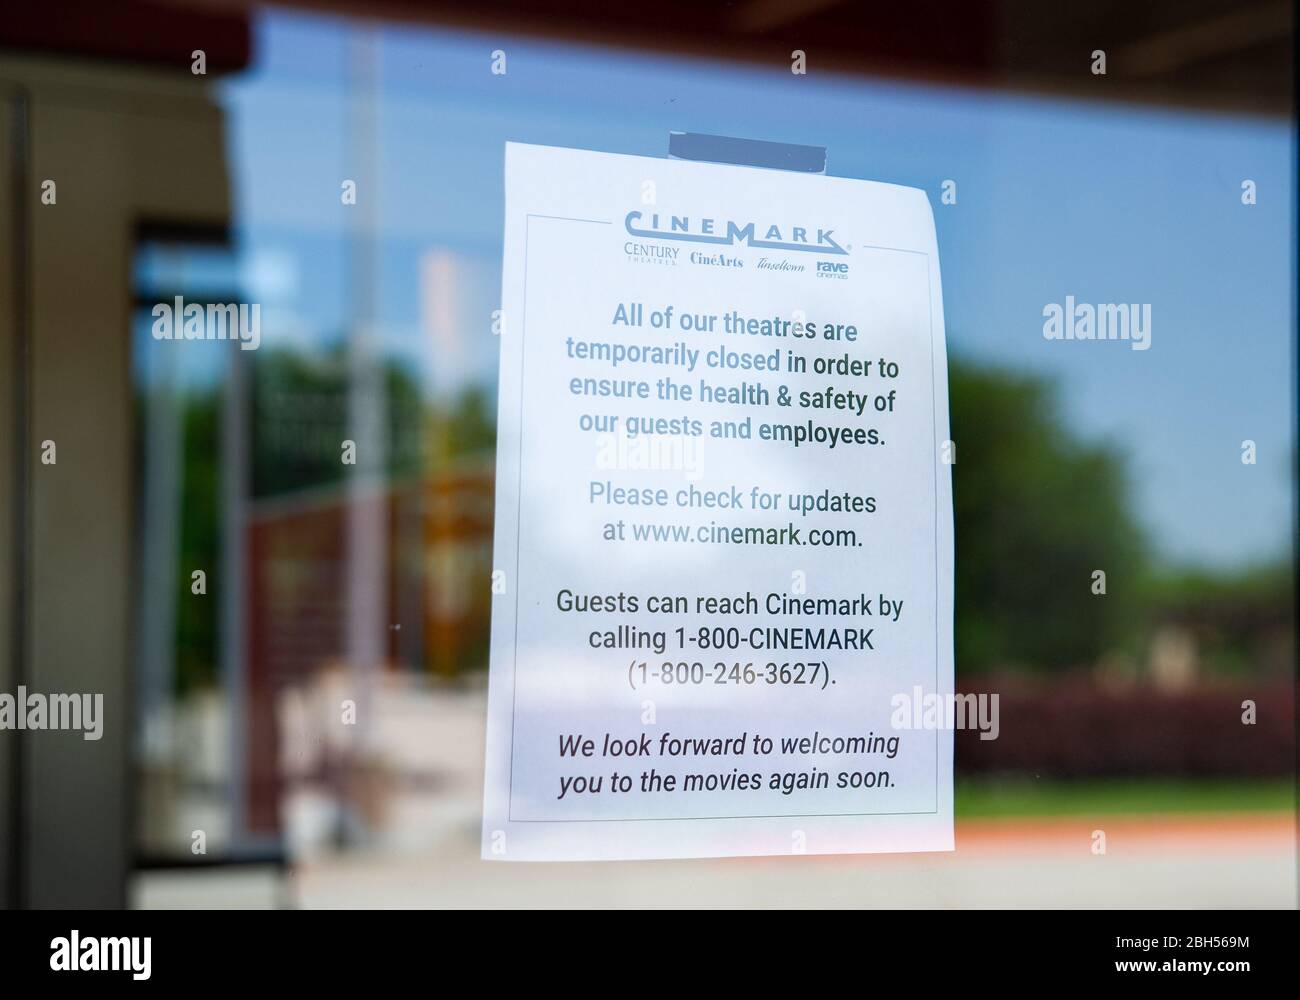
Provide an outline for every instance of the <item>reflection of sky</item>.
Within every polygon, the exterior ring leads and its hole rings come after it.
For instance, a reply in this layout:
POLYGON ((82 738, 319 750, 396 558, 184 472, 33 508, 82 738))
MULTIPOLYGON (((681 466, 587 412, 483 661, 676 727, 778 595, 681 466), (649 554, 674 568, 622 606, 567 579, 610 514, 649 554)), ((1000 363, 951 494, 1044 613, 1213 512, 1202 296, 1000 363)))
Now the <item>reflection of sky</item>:
MULTIPOLYGON (((1086 438, 1108 438, 1129 453, 1140 512, 1159 546, 1174 557, 1228 564, 1280 555, 1289 539, 1291 463, 1292 149, 1288 123, 823 76, 795 77, 786 70, 704 63, 476 34, 387 26, 376 35, 376 190, 360 190, 378 230, 375 306, 385 345, 413 361, 435 392, 495 379, 495 342, 486 331, 499 296, 503 143, 510 140, 662 156, 671 128, 826 145, 832 173, 923 187, 935 204, 951 351, 1056 377, 1070 427, 1086 438), (1151 302, 1154 347, 1137 353, 1118 343, 1049 343, 1041 337, 1043 306, 1068 295, 1085 302, 1151 302), (937 205, 943 179, 958 181, 958 205, 937 205), (1258 182, 1259 206, 1240 205, 1241 179, 1258 182), (1242 439, 1258 442, 1259 465, 1240 464, 1242 439), (489 74, 490 52, 507 52, 507 75, 489 74), (441 303, 429 304, 429 275, 441 303)), ((243 245, 261 262, 249 277, 293 305, 301 329, 335 337, 356 304, 356 271, 348 240, 356 219, 339 201, 341 179, 366 176, 355 148, 358 29, 349 22, 276 14, 258 22, 257 68, 224 88, 243 245)))

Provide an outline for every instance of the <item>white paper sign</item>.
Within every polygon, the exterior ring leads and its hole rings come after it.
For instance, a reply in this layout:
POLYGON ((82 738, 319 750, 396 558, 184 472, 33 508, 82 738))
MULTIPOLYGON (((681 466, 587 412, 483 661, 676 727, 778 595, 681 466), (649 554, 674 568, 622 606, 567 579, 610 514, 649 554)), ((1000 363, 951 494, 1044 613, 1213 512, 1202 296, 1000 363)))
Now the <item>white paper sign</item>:
POLYGON ((934 219, 924 192, 894 185, 782 171, 511 144, 506 147, 506 198, 491 652, 482 857, 505 860, 627 859, 952 850, 952 734, 943 705, 952 697, 952 516, 944 323, 934 219))

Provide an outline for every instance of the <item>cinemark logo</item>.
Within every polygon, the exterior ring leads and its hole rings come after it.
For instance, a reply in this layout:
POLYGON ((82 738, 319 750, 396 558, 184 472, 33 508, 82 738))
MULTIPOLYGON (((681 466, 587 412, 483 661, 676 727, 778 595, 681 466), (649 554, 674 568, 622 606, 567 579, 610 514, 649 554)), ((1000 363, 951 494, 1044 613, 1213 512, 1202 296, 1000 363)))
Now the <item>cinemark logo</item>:
POLYGON ((833 239, 833 230, 804 226, 783 227, 774 223, 761 227, 753 221, 742 224, 733 220, 721 221, 716 219, 674 215, 665 217, 664 222, 656 212, 650 215, 647 227, 644 213, 635 209, 626 215, 625 224, 628 233, 636 237, 719 245, 745 244, 752 248, 844 255, 849 253, 833 239))

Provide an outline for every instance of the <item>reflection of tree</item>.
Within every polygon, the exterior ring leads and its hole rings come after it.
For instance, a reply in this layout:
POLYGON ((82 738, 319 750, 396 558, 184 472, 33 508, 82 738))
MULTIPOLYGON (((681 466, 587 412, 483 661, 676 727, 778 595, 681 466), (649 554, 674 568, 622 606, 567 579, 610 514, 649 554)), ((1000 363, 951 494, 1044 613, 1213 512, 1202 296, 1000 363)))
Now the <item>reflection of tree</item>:
POLYGON ((483 386, 469 385, 448 403, 434 402, 427 407, 429 418, 426 426, 429 434, 426 450, 426 460, 435 469, 441 463, 493 452, 496 439, 496 407, 483 386))
MULTIPOLYGON (((349 365, 343 345, 320 354, 283 349, 256 352, 253 360, 252 459, 253 468, 252 491, 256 498, 344 482, 350 469, 341 462, 341 442, 354 436, 349 430, 349 365)), ((417 473, 420 468, 421 390, 414 376, 398 360, 381 360, 387 435, 385 443, 385 473, 398 478, 417 473)))
POLYGON ((1044 381, 958 361, 950 367, 951 424, 958 460, 954 468, 954 510, 956 534, 956 663, 959 671, 1015 665, 1052 669, 1093 664, 1118 651, 1144 661, 1159 638, 1184 640, 1194 670, 1284 672, 1294 656, 1294 614, 1289 560, 1233 571, 1160 566, 1150 560, 1129 505, 1123 457, 1115 448, 1082 442, 1064 423, 1057 410, 1054 387, 1044 381), (1106 596, 1092 594, 1093 572, 1105 571, 1106 596))
POLYGON ((220 494, 219 463, 219 392, 208 387, 186 396, 183 407, 180 518, 180 536, 176 572, 181 598, 177 603, 176 642, 176 688, 182 694, 215 681, 219 651, 217 641, 220 598, 214 591, 222 521, 218 506, 220 494), (190 572, 195 568, 206 568, 209 595, 202 599, 192 599, 190 572))
MULTIPOLYGON (((187 389, 180 406, 182 452, 180 465, 179 536, 173 580, 179 598, 176 603, 174 692, 179 696, 215 683, 220 653, 218 636, 220 599, 215 590, 219 579, 215 571, 220 562, 221 527, 220 434, 221 388, 200 386, 187 389), (207 596, 193 600, 190 573, 198 567, 207 573, 207 596)), ((135 396, 137 465, 161 458, 149 455, 144 430, 151 419, 166 419, 150 412, 148 392, 142 389, 135 396)), ((150 524, 140 524, 140 532, 154 530, 150 524)))
POLYGON ((951 427, 958 454, 954 472, 954 511, 956 538, 956 660, 959 671, 1015 664, 1048 668, 1087 664, 1126 641, 1135 625, 1143 549, 1137 527, 1129 510, 1122 458, 1108 447, 1084 444, 1066 427, 1057 410, 1053 387, 1040 380, 956 361, 950 368, 951 427), (1093 572, 1106 573, 1106 597, 1092 594, 1093 572))

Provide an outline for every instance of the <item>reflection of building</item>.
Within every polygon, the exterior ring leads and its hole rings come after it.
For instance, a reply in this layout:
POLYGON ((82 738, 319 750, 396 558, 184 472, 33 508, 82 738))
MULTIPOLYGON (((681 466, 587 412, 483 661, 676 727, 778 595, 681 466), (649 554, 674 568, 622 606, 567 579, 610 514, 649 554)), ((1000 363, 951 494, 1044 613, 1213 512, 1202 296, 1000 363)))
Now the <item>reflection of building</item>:
POLYGON ((424 519, 424 565, 427 591, 424 635, 427 664, 439 674, 453 674, 466 667, 487 666, 491 592, 490 588, 494 492, 493 455, 444 472, 426 486, 427 508, 424 519))
MULTIPOLYGON (((323 668, 340 667, 351 672, 360 665, 347 663, 347 535, 350 511, 346 495, 333 490, 261 501, 251 511, 246 533, 248 585, 245 595, 248 706, 246 803, 249 831, 267 834, 280 830, 278 811, 282 791, 278 760, 280 743, 275 708, 285 687, 307 685, 323 668)), ((388 571, 383 666, 425 669, 446 675, 486 666, 490 597, 493 485, 492 457, 488 455, 440 470, 421 480, 392 486, 370 501, 381 509, 370 512, 384 520, 388 550, 381 561, 388 571)))
POLYGON ((1250 598, 1233 602, 1216 603, 1209 601, 1190 607, 1185 614, 1185 624, 1197 639, 1199 648, 1232 647, 1246 651, 1246 661, 1250 667, 1277 676, 1287 676, 1293 671, 1295 664, 1295 624, 1289 590, 1284 582, 1279 581, 1275 588, 1250 598))
POLYGON ((1154 681, 1172 688, 1184 686, 1206 673, 1231 674, 1244 672, 1273 677, 1287 677, 1294 667, 1295 633, 1290 591, 1284 572, 1278 571, 1274 578, 1251 582, 1221 583, 1199 592, 1192 592, 1158 609, 1153 622, 1154 634, 1148 656, 1148 668, 1154 681))
POLYGON ((225 116, 209 94, 217 73, 246 65, 250 53, 247 16, 158 7, 147 14, 121 6, 78 3, 70 6, 28 5, 6 9, 0 43, 29 50, 0 57, 0 183, 7 195, 0 203, 0 389, 5 433, 0 452, 0 633, 8 640, 0 658, 0 688, 63 692, 95 691, 104 694, 104 735, 99 742, 65 739, 62 733, 27 734, 22 741, 0 739, 0 902, 42 907, 122 905, 133 842, 132 762, 135 685, 149 641, 133 620, 139 583, 149 577, 137 553, 136 434, 148 431, 133 422, 130 320, 133 311, 131 269, 138 234, 147 230, 220 232, 229 225, 230 197, 225 116), (190 72, 195 38, 204 38, 208 76, 190 72), (57 464, 40 463, 40 444, 48 439, 57 445, 57 464))

